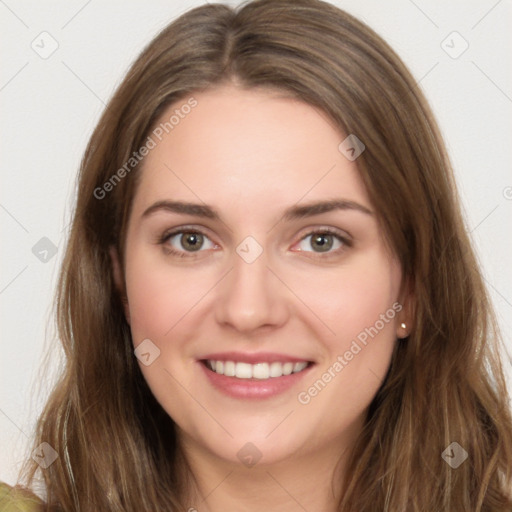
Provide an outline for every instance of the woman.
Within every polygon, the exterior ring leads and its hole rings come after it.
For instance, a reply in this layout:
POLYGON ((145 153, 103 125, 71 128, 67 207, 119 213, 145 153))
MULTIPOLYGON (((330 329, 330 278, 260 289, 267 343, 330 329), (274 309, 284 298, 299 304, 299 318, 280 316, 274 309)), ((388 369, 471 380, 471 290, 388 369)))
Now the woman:
POLYGON ((58 290, 58 326, 67 357, 66 367, 38 423, 35 459, 28 461, 24 476, 29 486, 40 473, 47 491, 43 510, 119 511, 193 510, 444 511, 511 511, 512 423, 498 349, 499 343, 491 308, 463 223, 448 158, 428 105, 401 60, 372 30, 340 10, 319 0, 258 0, 235 10, 222 5, 208 5, 189 11, 161 32, 138 58, 108 106, 91 139, 81 166, 77 203, 58 290))

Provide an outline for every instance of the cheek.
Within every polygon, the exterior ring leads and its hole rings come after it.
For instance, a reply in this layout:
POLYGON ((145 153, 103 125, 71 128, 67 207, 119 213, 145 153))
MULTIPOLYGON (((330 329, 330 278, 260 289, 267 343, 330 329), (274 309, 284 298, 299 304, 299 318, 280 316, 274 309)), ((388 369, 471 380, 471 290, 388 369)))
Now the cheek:
POLYGON ((130 328, 135 349, 147 338, 159 349, 151 348, 151 357, 158 352, 158 356, 147 365, 140 360, 139 365, 147 383, 158 401, 175 420, 180 418, 181 411, 186 410, 184 406, 189 398, 184 389, 192 389, 190 360, 188 356, 188 343, 194 330, 188 322, 194 305, 198 303, 204 293, 204 289, 192 283, 203 282, 197 273, 193 273, 192 282, 190 273, 171 268, 155 252, 133 247, 131 251, 127 249, 126 268, 126 284, 130 315, 130 328))
POLYGON ((347 342, 376 325, 384 336, 393 334, 397 305, 393 306, 398 298, 401 276, 399 265, 395 260, 384 257, 382 251, 374 250, 338 268, 307 275, 306 273, 300 275, 300 279, 296 278, 294 285, 298 296, 307 298, 305 302, 318 319, 324 324, 323 339, 327 345, 338 350, 343 350, 347 342))
POLYGON ((135 344, 141 338, 160 339, 172 326, 172 316, 171 312, 175 310, 177 302, 176 294, 170 293, 171 288, 164 287, 164 283, 155 272, 137 272, 137 264, 127 272, 127 291, 130 314, 130 324, 135 344))
POLYGON ((127 256, 126 271, 126 283, 131 322, 131 328, 135 344, 140 337, 158 340, 162 340, 173 331, 175 326, 188 314, 204 293, 204 288, 208 283, 208 278, 199 271, 191 273, 166 265, 162 257, 154 252, 139 250, 135 248, 127 256))
POLYGON ((324 311, 323 319, 335 333, 323 337, 326 354, 314 379, 306 383, 298 399, 312 414, 315 410, 324 415, 324 419, 337 423, 360 415, 368 406, 377 392, 388 369, 396 339, 396 316, 402 307, 397 301, 400 286, 401 274, 399 266, 394 260, 389 260, 380 255, 370 255, 366 258, 323 281, 322 291, 313 296, 318 311, 324 311))

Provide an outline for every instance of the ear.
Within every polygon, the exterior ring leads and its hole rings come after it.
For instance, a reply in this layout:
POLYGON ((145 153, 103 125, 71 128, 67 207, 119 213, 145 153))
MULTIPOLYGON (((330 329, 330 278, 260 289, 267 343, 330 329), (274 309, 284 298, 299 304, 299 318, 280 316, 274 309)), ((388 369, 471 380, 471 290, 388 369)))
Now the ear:
POLYGON ((396 328, 397 338, 401 339, 406 338, 409 336, 414 327, 415 312, 416 308, 413 286, 411 279, 405 279, 398 301, 402 307, 396 316, 396 328))
POLYGON ((115 246, 111 245, 109 248, 109 252, 111 260, 113 275, 116 288, 119 294, 121 300, 123 304, 125 316, 127 323, 130 324, 130 314, 128 300, 126 292, 124 279, 123 272, 118 252, 115 246))

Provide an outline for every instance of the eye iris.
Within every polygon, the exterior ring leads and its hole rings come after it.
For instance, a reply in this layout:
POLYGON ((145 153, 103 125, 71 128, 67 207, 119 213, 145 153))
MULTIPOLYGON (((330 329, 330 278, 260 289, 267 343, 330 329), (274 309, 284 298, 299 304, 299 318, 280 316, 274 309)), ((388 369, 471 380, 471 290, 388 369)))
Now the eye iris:
POLYGON ((327 252, 332 248, 333 244, 332 235, 324 234, 317 234, 312 236, 312 244, 314 248, 316 244, 316 246, 320 252, 327 252))
POLYGON ((193 251, 197 251, 202 246, 203 240, 203 235, 196 233, 186 233, 181 236, 181 244, 183 248, 189 250, 193 251))
MULTIPOLYGON (((192 251, 196 251, 200 249, 203 244, 203 235, 199 233, 185 233, 181 235, 181 244, 184 249, 192 251)), ((320 234, 312 235, 312 246, 318 250, 318 252, 327 252, 333 247, 333 235, 321 233, 320 234)))

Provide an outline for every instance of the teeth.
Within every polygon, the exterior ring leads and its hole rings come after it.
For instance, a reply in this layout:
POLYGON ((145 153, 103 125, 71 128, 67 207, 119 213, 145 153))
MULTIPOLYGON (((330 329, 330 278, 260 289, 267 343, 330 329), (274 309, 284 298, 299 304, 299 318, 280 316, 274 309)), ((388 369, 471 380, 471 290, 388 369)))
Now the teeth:
POLYGON ((292 373, 294 365, 293 363, 287 362, 288 363, 284 363, 282 371, 283 373, 283 375, 289 375, 292 373))
POLYGON ((272 377, 279 377, 283 375, 283 364, 279 362, 274 362, 270 364, 269 372, 269 376, 272 377))
POLYGON ((237 378, 241 378, 246 379, 252 378, 252 365, 247 363, 237 362, 235 368, 235 375, 237 378))
POLYGON ((252 366, 252 376, 253 378, 262 379, 268 379, 270 375, 269 363, 260 363, 252 366))
POLYGON ((279 362, 268 363, 264 362, 260 363, 252 364, 242 362, 224 361, 208 360, 207 365, 211 370, 221 375, 243 379, 264 379, 280 377, 303 371, 307 366, 308 362, 300 362, 296 363, 288 362, 283 363, 279 362))
MULTIPOLYGON (((223 374, 226 376, 230 376, 231 377, 235 376, 235 363, 232 361, 226 361, 224 364, 223 374)), ((215 371, 218 369, 216 368, 213 370, 215 371)), ((219 368, 220 371, 223 368, 219 368)))

